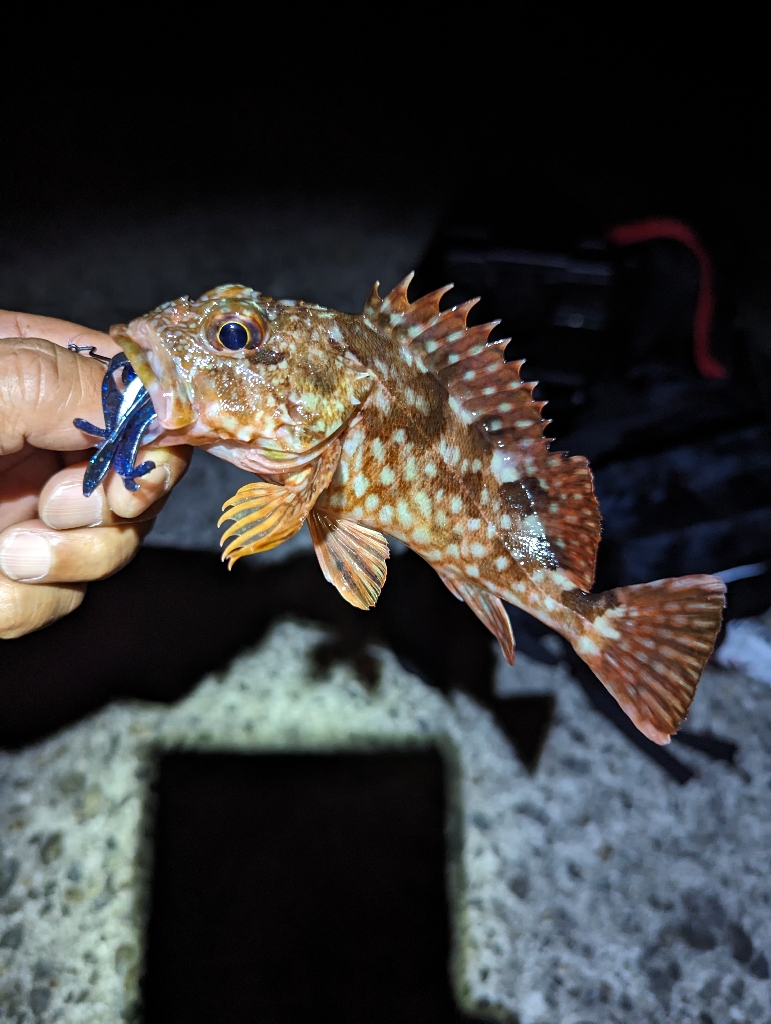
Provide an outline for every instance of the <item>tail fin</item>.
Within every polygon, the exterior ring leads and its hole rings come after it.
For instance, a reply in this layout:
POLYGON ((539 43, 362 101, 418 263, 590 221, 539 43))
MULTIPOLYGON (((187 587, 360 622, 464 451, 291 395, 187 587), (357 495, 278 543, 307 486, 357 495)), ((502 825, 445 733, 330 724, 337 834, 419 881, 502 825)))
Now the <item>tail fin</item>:
POLYGON ((687 712, 703 669, 712 652, 721 623, 725 586, 720 579, 705 575, 693 575, 615 589, 602 596, 603 612, 597 615, 589 629, 573 643, 577 653, 587 663, 641 732, 656 743, 665 744, 681 724, 687 712))

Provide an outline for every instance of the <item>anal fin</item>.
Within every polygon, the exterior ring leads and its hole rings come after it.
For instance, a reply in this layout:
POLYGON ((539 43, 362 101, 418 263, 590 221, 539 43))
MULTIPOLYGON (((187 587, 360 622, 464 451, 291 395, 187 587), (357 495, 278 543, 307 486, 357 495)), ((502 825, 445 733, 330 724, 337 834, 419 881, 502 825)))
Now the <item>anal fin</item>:
POLYGON ((467 580, 440 573, 440 578, 454 595, 465 603, 496 638, 508 663, 513 666, 515 659, 515 640, 510 620, 501 600, 481 587, 471 583, 467 580))
POLYGON ((374 606, 380 594, 386 578, 386 560, 389 556, 388 543, 383 535, 349 520, 338 519, 324 511, 314 508, 307 520, 314 546, 324 578, 335 586, 343 598, 354 606, 365 610, 374 606))

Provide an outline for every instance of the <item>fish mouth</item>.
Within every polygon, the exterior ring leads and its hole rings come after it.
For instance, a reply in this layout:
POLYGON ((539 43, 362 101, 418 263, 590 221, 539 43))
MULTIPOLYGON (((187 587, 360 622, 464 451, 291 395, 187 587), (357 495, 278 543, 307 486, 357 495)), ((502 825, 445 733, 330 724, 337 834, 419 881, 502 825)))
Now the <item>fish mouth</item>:
POLYGON ((149 394, 156 413, 159 427, 166 431, 177 431, 193 425, 198 417, 193 405, 191 394, 185 382, 180 378, 172 358, 165 350, 157 333, 144 321, 135 321, 127 325, 114 325, 110 330, 110 336, 121 348, 149 394))

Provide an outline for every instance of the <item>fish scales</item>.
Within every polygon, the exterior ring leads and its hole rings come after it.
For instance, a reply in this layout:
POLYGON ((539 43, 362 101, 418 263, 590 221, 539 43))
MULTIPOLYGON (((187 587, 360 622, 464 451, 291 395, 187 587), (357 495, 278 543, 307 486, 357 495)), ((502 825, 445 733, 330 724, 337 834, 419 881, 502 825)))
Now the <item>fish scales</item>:
POLYGON ((156 444, 193 443, 252 472, 256 477, 224 505, 224 556, 230 565, 242 556, 276 546, 308 523, 322 572, 346 600, 362 609, 373 607, 386 581, 387 535, 399 539, 431 563, 449 589, 483 621, 513 663, 514 637, 503 601, 521 607, 564 635, 648 738, 665 743, 683 720, 720 626, 725 586, 715 577, 696 575, 591 594, 601 522, 587 460, 550 451, 540 404, 532 399, 534 384, 520 380, 521 363, 504 363, 502 342, 488 340, 493 324, 466 326, 472 303, 441 310, 442 289, 411 303, 408 278, 382 300, 375 285, 362 315, 345 314, 300 302, 273 299, 239 285, 222 286, 194 301, 183 297, 112 331, 150 394, 157 415, 156 444))
POLYGON ((501 500, 500 486, 491 469, 492 451, 480 433, 450 408, 443 387, 396 342, 360 328, 349 334, 350 347, 366 366, 379 362, 383 368, 360 417, 344 442, 339 466, 330 484, 324 501, 336 514, 396 537, 443 571, 471 577, 477 583, 503 589, 512 603, 520 603, 515 588, 550 560, 554 569, 558 566, 535 529, 527 527, 520 512, 501 500), (507 514, 511 525, 500 522, 507 514))

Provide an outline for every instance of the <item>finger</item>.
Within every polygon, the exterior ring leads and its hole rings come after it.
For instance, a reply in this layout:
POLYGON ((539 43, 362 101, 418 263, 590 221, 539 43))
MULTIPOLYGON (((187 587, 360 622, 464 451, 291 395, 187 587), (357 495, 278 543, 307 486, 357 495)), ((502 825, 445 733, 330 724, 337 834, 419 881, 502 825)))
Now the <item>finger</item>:
POLYGON ((51 478, 42 489, 38 506, 40 519, 47 525, 57 530, 66 530, 79 527, 116 525, 126 520, 138 521, 153 517, 161 509, 159 504, 182 477, 188 468, 192 449, 181 446, 170 449, 147 449, 140 453, 137 462, 148 460, 156 462, 156 468, 138 480, 139 489, 133 492, 126 489, 121 479, 115 474, 111 474, 106 486, 99 485, 89 497, 83 496, 83 480, 86 464, 82 463, 68 467, 51 478))
POLYGON ((116 572, 132 559, 143 536, 149 531, 151 524, 145 523, 115 526, 96 529, 83 528, 64 531, 52 530, 39 520, 32 520, 7 528, 0 536, 0 570, 8 579, 28 583, 57 583, 84 582, 104 578, 116 572))
MULTIPOLYGON (((39 494, 46 481, 60 468, 61 463, 58 453, 36 449, 26 445, 18 454, 19 458, 10 470, 6 465, 0 476, 0 531, 12 524, 36 517, 39 494)), ((16 459, 13 455, 7 459, 16 459)))
POLYGON ((0 639, 13 639, 42 628, 58 620, 76 609, 83 600, 86 588, 84 584, 67 584, 30 586, 5 579, 0 575, 0 639))
POLYGON ((136 461, 137 465, 146 460, 154 462, 156 468, 146 475, 137 479, 140 488, 136 491, 129 491, 117 474, 113 473, 107 481, 106 492, 108 505, 114 515, 127 519, 133 519, 143 513, 156 502, 165 497, 187 472, 192 455, 192 448, 188 446, 174 446, 170 448, 148 448, 140 452, 136 461))
POLYGON ((99 361, 77 355, 50 342, 37 339, 25 340, 0 340, 0 458, 21 450, 26 442, 37 448, 66 451, 91 447, 95 441, 73 426, 74 417, 82 417, 98 425, 104 424, 100 391, 105 368, 99 361))
POLYGON ((45 339, 65 348, 71 343, 81 346, 94 345, 99 354, 111 357, 121 351, 119 346, 105 333, 85 328, 77 324, 59 319, 0 310, 0 338, 45 339))

